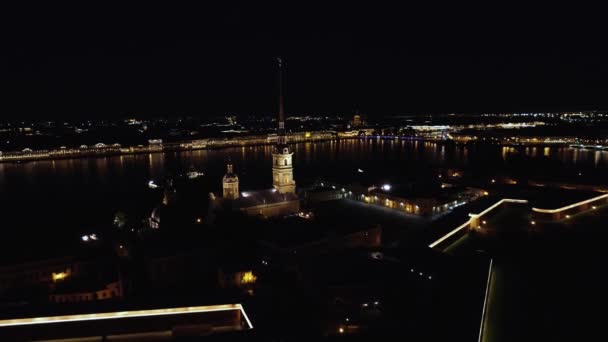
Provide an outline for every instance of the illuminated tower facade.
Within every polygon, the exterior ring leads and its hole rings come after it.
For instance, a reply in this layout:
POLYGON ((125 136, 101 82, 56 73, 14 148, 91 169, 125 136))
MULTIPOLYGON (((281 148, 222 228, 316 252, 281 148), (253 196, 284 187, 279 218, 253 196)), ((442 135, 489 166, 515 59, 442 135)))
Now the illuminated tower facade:
POLYGON ((361 115, 357 114, 355 116, 354 114, 352 125, 355 128, 357 128, 361 126, 362 124, 361 115))
POLYGON ((279 85, 279 116, 278 139, 277 144, 274 149, 272 154, 273 164, 273 187, 281 193, 295 193, 295 182, 293 178, 293 169, 292 158, 293 154, 290 150, 287 144, 287 139, 285 129, 285 117, 284 110, 283 87, 282 60, 278 57, 279 85))
POLYGON ((239 180, 237 175, 233 171, 233 166, 231 162, 228 162, 227 167, 227 172, 223 178, 223 199, 236 200, 239 196, 239 180))

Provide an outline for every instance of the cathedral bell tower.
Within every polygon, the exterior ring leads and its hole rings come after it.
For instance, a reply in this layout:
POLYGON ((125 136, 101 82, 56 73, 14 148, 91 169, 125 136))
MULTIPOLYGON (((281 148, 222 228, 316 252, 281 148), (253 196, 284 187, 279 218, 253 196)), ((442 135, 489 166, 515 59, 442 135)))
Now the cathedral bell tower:
POLYGON ((234 200, 239 198, 239 180, 237 175, 233 173, 233 164, 229 161, 227 165, 227 172, 223 178, 223 199, 234 200))
POLYGON ((295 182, 293 179, 293 171, 292 158, 293 154, 286 145, 281 146, 277 145, 274 150, 272 156, 273 162, 273 166, 272 170, 273 174, 273 187, 281 193, 295 193, 295 182))
POLYGON ((277 144, 274 149, 272 154, 273 164, 273 188, 282 193, 295 193, 295 182, 293 178, 293 171, 292 158, 293 154, 290 150, 287 144, 287 139, 285 129, 285 121, 283 93, 282 59, 277 58, 279 75, 279 116, 278 139, 277 144))

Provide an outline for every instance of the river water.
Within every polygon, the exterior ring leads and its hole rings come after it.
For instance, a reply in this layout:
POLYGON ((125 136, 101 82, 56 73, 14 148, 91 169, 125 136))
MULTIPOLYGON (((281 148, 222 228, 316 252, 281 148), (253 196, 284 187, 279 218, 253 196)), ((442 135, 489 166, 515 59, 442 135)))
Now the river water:
MULTIPOLYGON (((219 191, 226 160, 231 159, 241 182, 241 190, 269 187, 271 183, 271 145, 182 152, 116 156, 100 158, 45 161, 0 164, 0 198, 2 217, 3 239, 5 243, 22 243, 25 249, 35 245, 23 242, 36 240, 39 244, 52 237, 68 236, 71 232, 92 229, 100 225, 110 224, 114 213, 126 207, 150 207, 159 201, 158 194, 151 195, 146 183, 151 179, 158 179, 193 168, 205 173, 205 185, 201 187, 200 192, 219 191)), ((476 146, 468 147, 416 141, 349 140, 294 144, 294 172, 296 181, 300 186, 321 177, 346 182, 356 181, 361 175, 358 169, 378 180, 396 182, 412 174, 427 173, 438 167, 466 169, 476 176, 490 175, 498 171, 536 177, 551 175, 556 177, 581 174, 585 180, 594 179, 603 183, 608 167, 608 152, 557 147, 516 148, 495 146, 476 146)))

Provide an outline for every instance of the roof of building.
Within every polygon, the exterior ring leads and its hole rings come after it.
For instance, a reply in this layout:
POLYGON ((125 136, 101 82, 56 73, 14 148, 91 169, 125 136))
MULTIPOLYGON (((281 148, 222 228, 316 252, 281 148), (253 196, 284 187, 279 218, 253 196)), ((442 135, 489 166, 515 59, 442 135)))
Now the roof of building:
POLYGON ((313 219, 306 219, 295 216, 268 223, 266 234, 262 240, 273 245, 283 248, 293 248, 311 243, 313 243, 333 237, 344 236, 360 232, 368 231, 379 228, 379 225, 369 224, 364 224, 353 222, 344 221, 343 224, 338 224, 328 221, 326 222, 313 219))
POLYGON ((309 189, 306 190, 307 193, 316 193, 335 192, 342 192, 342 188, 328 186, 325 186, 321 187, 316 187, 309 189))
POLYGON ((266 189, 268 190, 248 191, 243 191, 237 201, 238 206, 242 208, 253 207, 261 205, 295 201, 299 199, 295 193, 287 193, 283 194, 275 189, 266 189))
POLYGON ((383 195, 394 198, 397 200, 401 199, 408 200, 431 199, 439 203, 443 203, 459 199, 461 196, 471 192, 480 191, 482 190, 470 188, 466 188, 459 186, 455 186, 444 188, 435 187, 433 188, 429 188, 427 193, 423 193, 419 191, 413 191, 408 187, 398 186, 394 186, 389 190, 385 190, 381 188, 377 188, 371 191, 370 194, 383 195))

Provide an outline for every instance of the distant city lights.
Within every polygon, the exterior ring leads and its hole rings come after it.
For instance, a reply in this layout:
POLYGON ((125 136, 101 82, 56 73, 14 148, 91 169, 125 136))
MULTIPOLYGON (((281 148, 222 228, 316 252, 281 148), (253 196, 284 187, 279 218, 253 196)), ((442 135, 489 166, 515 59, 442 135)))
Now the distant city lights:
POLYGON ((85 235, 81 236, 81 240, 84 242, 97 241, 98 239, 97 235, 95 234, 87 234, 89 235, 85 235))

